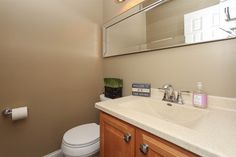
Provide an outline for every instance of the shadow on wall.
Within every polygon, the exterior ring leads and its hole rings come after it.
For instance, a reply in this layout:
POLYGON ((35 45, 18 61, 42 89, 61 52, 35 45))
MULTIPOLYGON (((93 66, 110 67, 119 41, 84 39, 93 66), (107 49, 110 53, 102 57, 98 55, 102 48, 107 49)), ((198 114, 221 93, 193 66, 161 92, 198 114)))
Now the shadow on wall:
POLYGON ((7 107, 13 108, 27 105, 29 109, 29 117, 25 120, 17 122, 13 122, 7 119, 0 117, 0 148, 1 156, 13 157, 18 156, 27 157, 38 156, 42 156, 60 148, 61 140, 65 131, 75 126, 85 123, 94 122, 98 122, 98 112, 94 107, 94 103, 99 101, 99 96, 102 90, 103 82, 102 77, 101 42, 102 0, 79 1, 68 0, 56 1, 38 0, 33 2, 29 0, 24 0, 20 1, 14 0, 2 0, 0 3, 0 16, 1 20, 0 27, 0 88, 0 109, 7 107))

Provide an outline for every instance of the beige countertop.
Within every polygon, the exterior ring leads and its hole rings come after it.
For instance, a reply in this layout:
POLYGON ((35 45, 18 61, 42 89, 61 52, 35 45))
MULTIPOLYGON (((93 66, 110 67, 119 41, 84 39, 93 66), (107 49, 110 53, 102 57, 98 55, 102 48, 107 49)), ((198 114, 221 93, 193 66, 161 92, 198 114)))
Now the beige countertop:
POLYGON ((181 105, 172 103, 172 106, 166 106, 167 102, 160 101, 163 95, 159 90, 152 89, 152 97, 146 97, 130 96, 96 103, 95 107, 100 110, 111 115, 162 138, 184 148, 201 156, 208 157, 236 157, 236 99, 209 96, 209 107, 206 109, 202 109, 196 108, 191 105, 191 95, 184 95, 185 105, 181 105))

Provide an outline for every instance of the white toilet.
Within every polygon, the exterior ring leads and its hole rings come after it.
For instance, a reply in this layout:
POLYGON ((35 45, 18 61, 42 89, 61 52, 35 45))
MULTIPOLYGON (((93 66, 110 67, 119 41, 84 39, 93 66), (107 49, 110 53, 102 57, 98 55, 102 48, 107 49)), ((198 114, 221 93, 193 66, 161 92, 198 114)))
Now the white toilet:
MULTIPOLYGON (((88 123, 90 124, 86 124, 75 127, 69 130, 64 134, 61 146, 61 149, 65 157, 97 157, 99 152, 100 144, 100 130, 99 125, 98 125, 95 123, 88 123)), ((100 100, 103 101, 110 99, 105 97, 104 96, 104 95, 100 95, 100 100)))

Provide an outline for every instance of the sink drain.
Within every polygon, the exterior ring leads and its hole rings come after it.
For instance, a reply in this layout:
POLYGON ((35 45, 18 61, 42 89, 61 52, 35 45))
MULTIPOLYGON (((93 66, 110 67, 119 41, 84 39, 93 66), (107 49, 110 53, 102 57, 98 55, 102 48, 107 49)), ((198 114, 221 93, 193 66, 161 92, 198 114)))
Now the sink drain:
POLYGON ((172 106, 172 104, 170 103, 165 104, 168 106, 172 106))

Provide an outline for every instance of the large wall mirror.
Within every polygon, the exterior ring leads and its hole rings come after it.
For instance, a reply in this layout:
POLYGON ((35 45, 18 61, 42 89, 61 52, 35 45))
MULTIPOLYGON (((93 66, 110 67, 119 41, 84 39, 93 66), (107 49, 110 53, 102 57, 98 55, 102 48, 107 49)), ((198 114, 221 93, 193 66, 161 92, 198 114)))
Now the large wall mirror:
POLYGON ((107 57, 147 51, 174 47, 220 40, 236 38, 236 0, 145 0, 145 1, 113 19, 104 25, 103 30, 103 56, 107 57))

